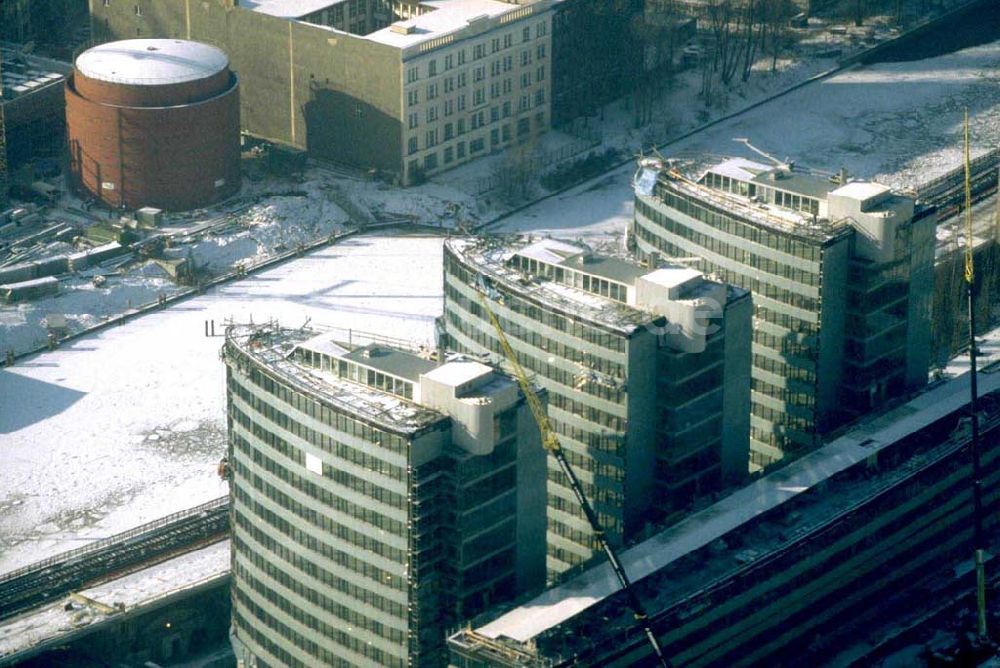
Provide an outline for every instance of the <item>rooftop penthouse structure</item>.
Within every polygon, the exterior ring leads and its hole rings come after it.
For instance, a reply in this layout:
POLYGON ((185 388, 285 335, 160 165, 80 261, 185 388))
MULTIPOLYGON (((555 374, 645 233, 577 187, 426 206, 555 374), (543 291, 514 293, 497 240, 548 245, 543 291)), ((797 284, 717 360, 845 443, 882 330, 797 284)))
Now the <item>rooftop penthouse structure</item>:
POLYGON ((536 426, 515 381, 480 362, 455 356, 443 362, 370 336, 363 346, 354 332, 350 343, 339 342, 333 334, 271 325, 230 327, 224 349, 227 371, 232 527, 233 648, 245 665, 326 666, 443 666, 445 634, 458 622, 516 594, 544 584, 545 457, 536 426))
MULTIPOLYGON (((569 459, 612 542, 621 544, 639 533, 649 522, 679 518, 696 500, 745 475, 748 452, 750 305, 748 292, 706 278, 699 272, 679 265, 645 266, 616 255, 594 253, 583 245, 546 238, 542 240, 482 238, 449 240, 444 251, 445 292, 444 339, 449 349, 504 362, 497 335, 480 301, 487 298, 521 364, 548 393, 548 413, 569 459)), ((551 457, 548 468, 548 568, 550 579, 592 558, 598 545, 567 481, 551 457)))
POLYGON ((846 173, 831 179, 787 165, 767 165, 736 157, 713 166, 696 177, 687 177, 679 167, 645 160, 636 175, 635 214, 629 237, 640 256, 655 255, 689 259, 694 267, 754 293, 751 467, 756 470, 819 446, 823 433, 925 383, 930 356, 930 309, 933 282, 934 216, 915 208, 913 199, 874 182, 848 181, 846 173))

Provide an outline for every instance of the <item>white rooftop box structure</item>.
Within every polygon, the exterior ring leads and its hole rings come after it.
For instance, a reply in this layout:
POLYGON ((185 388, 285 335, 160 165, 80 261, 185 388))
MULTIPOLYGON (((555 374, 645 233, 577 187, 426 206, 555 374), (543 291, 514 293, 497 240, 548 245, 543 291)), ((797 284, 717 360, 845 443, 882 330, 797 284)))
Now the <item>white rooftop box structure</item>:
POLYGON ((494 416, 514 405, 518 399, 517 385, 506 379, 498 382, 499 378, 491 367, 476 361, 464 360, 449 362, 421 375, 419 381, 419 401, 422 405, 439 410, 453 419, 453 442, 473 455, 484 455, 492 452, 497 440, 494 431, 494 416))
POLYGON ((855 250, 860 257, 876 262, 888 262, 894 259, 897 228, 911 219, 914 211, 914 202, 911 198, 894 195, 888 186, 872 182, 851 182, 829 193, 827 202, 830 219, 835 221, 847 219, 857 231, 855 250))

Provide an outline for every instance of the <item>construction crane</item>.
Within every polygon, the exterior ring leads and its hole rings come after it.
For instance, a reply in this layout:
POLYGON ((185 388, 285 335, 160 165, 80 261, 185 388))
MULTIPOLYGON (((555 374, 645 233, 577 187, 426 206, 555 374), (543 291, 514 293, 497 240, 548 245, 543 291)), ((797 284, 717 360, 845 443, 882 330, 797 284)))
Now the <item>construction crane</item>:
POLYGON ((595 512, 585 496, 582 486, 565 456, 558 437, 538 396, 509 343, 500 323, 489 304, 486 284, 480 276, 480 302, 497 334, 502 350, 512 369, 540 431, 542 445, 556 460, 567 479, 618 581, 626 595, 636 621, 642 628, 661 667, 670 668, 670 664, 664 654, 659 642, 651 628, 647 614, 632 585, 614 549, 610 544, 595 512))
POLYGON ((6 143, 5 115, 2 85, 3 57, 2 51, 0 51, 0 209, 6 205, 9 188, 6 143))
POLYGON ((791 170, 797 167, 798 171, 804 171, 814 175, 828 178, 832 178, 836 176, 835 174, 822 170, 797 164, 796 162, 786 158, 783 162, 772 155, 752 145, 749 138, 741 137, 736 137, 733 141, 743 144, 749 149, 773 163, 777 168, 791 170))

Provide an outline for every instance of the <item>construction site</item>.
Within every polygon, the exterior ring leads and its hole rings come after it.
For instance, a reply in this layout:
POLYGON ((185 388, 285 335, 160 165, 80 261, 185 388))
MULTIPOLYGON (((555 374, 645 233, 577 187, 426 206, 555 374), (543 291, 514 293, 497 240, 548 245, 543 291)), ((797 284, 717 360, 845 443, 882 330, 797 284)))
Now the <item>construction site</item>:
MULTIPOLYGON (((725 368, 724 344, 759 321, 701 341, 711 354, 697 360, 678 314, 721 288, 739 309, 742 289, 658 256, 630 260, 626 232, 636 215, 632 160, 569 189, 531 185, 544 199, 516 210, 495 190, 480 190, 503 153, 472 160, 420 186, 401 188, 379 173, 326 162, 246 134, 240 116, 248 80, 220 44, 143 36, 75 52, 72 65, 4 46, 0 132, 4 202, 0 207, 0 439, 5 457, 0 513, 0 665, 114 655, 124 661, 177 662, 228 644, 229 582, 240 582, 236 605, 243 655, 278 666, 352 661, 397 666, 416 659, 459 666, 834 664, 881 660, 902 646, 926 600, 951 600, 972 587, 971 414, 983 444, 997 441, 998 229, 995 68, 1000 64, 1000 42, 980 44, 924 60, 865 65, 824 61, 838 70, 801 86, 807 67, 748 95, 751 108, 711 121, 684 110, 677 142, 659 152, 696 175, 728 158, 752 159, 732 138, 746 136, 767 149, 884 184, 935 221, 932 368, 927 389, 892 398, 786 466, 726 486, 717 482, 745 453, 729 444, 746 426, 727 422, 721 390, 750 383, 708 381, 725 368), (642 448, 593 453, 588 444, 616 447, 614 392, 647 396, 637 360, 623 377, 617 339, 638 341, 649 330, 678 375, 657 381, 664 409, 685 417, 683 436, 691 442, 700 410, 669 399, 711 399, 712 443, 694 466, 681 451, 649 456, 645 473, 690 465, 662 484, 663 523, 615 517, 611 461, 642 448), (542 591, 535 562, 517 601, 502 601, 520 562, 511 479, 482 483, 480 458, 508 468, 509 444, 486 454, 502 423, 482 416, 510 395, 523 402, 518 432, 559 486, 530 493, 567 518, 554 588, 542 591), (970 251, 978 278, 979 410, 970 410, 969 336, 964 293, 970 251), (313 601, 288 574, 311 569, 287 547, 296 541, 337 566, 314 571, 313 601), (969 108, 972 151, 967 170, 955 147, 962 109, 969 108), (404 452, 446 452, 436 459, 401 460, 397 436, 421 444, 404 452), (323 422, 324 408, 356 418, 358 428, 323 422), (468 563, 442 565, 443 543, 469 556, 468 563), (443 350, 458 340, 467 358, 448 368, 443 350), (458 602, 439 583, 458 577, 467 586, 458 602), (590 326, 585 355, 562 353, 590 326), (557 318, 576 318, 574 329, 554 334, 557 318), (403 338, 417 345, 404 356, 390 350, 403 338), (495 579, 479 570, 479 559, 498 565, 495 579), (332 613, 351 627, 350 634, 326 621, 332 613), (710 630, 721 624, 734 630, 724 641, 710 630), (354 601, 342 601, 347 571, 354 601), (429 480, 452 486, 434 496, 429 480), (587 547, 568 558, 572 541, 587 547)), ((608 111, 622 126, 588 151, 648 149, 631 124, 634 110, 616 102, 608 111)), ((239 15, 286 30, 298 49, 304 16, 275 15, 287 2, 268 2, 239 15)), ((985 505, 996 505, 999 459, 987 447, 981 462, 985 505)), ((580 141, 552 130, 539 143, 556 150, 580 141)), ((676 100, 687 111, 697 92, 681 74, 676 100)), ((419 50, 411 35, 385 28, 384 40, 419 50)), ((158 14, 144 6, 127 19, 143 28, 158 14)), ((273 111, 301 134, 294 108, 273 111)), ((531 27, 532 54, 551 42, 531 27)))

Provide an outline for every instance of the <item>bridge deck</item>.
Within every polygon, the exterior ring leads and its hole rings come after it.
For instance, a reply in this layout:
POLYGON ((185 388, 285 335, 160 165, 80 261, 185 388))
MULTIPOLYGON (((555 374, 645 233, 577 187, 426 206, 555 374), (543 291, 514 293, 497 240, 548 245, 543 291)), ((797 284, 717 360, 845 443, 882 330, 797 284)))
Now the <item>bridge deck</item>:
POLYGON ((208 546, 78 592, 85 597, 116 609, 120 602, 125 607, 119 612, 106 614, 92 607, 74 604, 72 611, 64 609, 69 600, 66 596, 28 612, 0 622, 0 666, 17 663, 46 646, 63 643, 90 630, 94 626, 135 610, 152 605, 183 591, 228 576, 230 561, 230 540, 223 540, 208 546))

